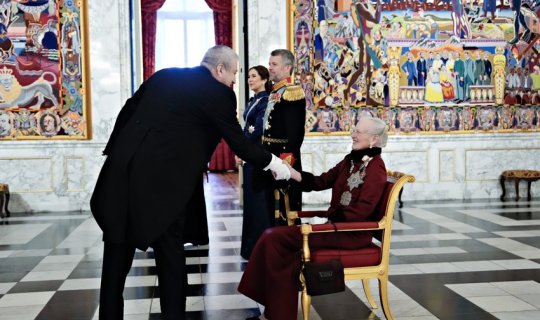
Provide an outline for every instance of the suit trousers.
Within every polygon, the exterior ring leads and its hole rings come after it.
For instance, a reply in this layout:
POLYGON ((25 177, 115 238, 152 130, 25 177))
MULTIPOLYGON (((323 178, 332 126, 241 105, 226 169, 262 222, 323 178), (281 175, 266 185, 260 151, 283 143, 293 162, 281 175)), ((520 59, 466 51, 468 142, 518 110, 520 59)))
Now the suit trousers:
MULTIPOLYGON (((178 226, 174 224, 151 245, 153 249, 159 283, 159 293, 162 318, 168 320, 181 320, 185 319, 187 276, 185 270, 185 258, 182 238, 178 230, 178 226)), ((123 292, 127 276, 132 264, 136 247, 128 243, 112 243, 105 240, 104 247, 103 265, 101 282, 99 320, 114 320, 123 319, 123 292)))

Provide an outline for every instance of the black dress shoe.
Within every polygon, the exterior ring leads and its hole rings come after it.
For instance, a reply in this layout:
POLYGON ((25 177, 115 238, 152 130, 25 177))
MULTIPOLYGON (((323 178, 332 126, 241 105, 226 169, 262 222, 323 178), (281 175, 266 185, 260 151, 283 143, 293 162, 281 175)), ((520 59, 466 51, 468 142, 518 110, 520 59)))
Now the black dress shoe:
POLYGON ((252 317, 246 318, 246 320, 259 320, 259 316, 254 316, 252 317))

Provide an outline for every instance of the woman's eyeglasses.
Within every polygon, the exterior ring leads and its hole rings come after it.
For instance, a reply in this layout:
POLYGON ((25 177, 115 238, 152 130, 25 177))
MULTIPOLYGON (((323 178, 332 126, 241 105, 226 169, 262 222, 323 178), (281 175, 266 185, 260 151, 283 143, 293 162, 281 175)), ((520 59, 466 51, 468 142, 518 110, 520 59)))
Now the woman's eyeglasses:
POLYGON ((365 131, 355 129, 351 129, 350 132, 352 134, 369 134, 373 135, 372 133, 365 131))

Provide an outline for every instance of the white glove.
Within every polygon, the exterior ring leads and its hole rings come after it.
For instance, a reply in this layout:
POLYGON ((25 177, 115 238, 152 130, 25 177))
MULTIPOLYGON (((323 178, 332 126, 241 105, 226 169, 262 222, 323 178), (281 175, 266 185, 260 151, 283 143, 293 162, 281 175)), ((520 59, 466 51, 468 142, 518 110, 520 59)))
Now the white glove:
POLYGON ((283 162, 284 161, 273 154, 272 155, 272 159, 268 166, 263 169, 265 171, 270 169, 273 173, 275 179, 278 180, 289 180, 291 176, 291 173, 289 169, 283 162))

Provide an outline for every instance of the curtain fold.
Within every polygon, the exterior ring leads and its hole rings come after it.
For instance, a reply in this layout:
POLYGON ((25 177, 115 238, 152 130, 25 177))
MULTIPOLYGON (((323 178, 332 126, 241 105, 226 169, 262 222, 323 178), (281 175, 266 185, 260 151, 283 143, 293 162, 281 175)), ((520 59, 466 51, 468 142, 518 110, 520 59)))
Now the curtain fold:
POLYGON ((167 0, 141 0, 142 35, 143 57, 143 76, 144 80, 148 79, 155 71, 155 53, 157 12, 167 0))
MULTIPOLYGON (((232 47, 232 0, 204 0, 213 11, 215 36, 216 44, 219 45, 224 45, 232 47)), ((233 152, 224 140, 222 139, 216 148, 211 158, 209 165, 209 171, 220 171, 235 170, 236 166, 233 152)))

